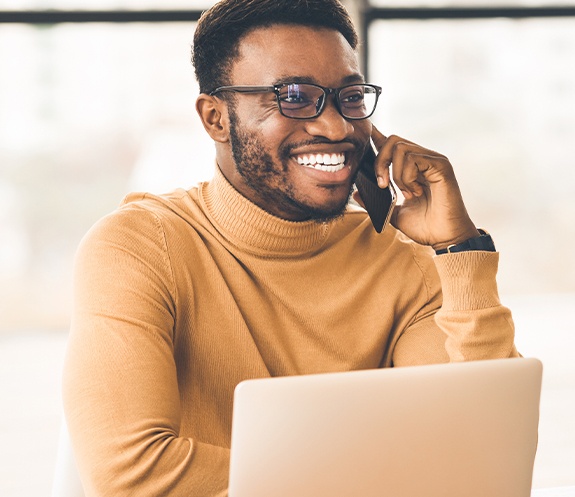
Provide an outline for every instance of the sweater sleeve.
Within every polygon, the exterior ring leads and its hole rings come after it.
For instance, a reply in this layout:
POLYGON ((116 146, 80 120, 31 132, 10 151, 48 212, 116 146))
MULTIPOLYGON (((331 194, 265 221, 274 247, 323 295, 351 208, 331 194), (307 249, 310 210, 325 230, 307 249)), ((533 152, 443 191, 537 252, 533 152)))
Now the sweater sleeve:
POLYGON ((161 223, 153 214, 140 211, 135 217, 125 208, 98 223, 83 240, 76 259, 74 305, 72 324, 64 371, 63 394, 65 411, 73 448, 87 496, 116 497, 139 495, 168 496, 224 496, 228 477, 229 450, 180 436, 181 408, 174 354, 174 327, 177 299, 161 223))
POLYGON ((519 356, 514 344, 514 325, 510 310, 501 304, 498 293, 496 279, 499 257, 498 252, 476 251, 435 256, 434 261, 440 277, 443 295, 443 305, 435 316, 435 322, 446 333, 446 348, 451 361, 460 361, 517 357, 519 356))
POLYGON ((482 251, 469 251, 453 254, 440 255, 433 258, 437 274, 431 276, 424 270, 429 298, 427 303, 410 325, 401 335, 394 348, 393 357, 393 365, 398 366, 515 357, 519 356, 514 344, 514 326, 510 310, 501 304, 498 293, 496 279, 499 257, 499 253, 482 251))

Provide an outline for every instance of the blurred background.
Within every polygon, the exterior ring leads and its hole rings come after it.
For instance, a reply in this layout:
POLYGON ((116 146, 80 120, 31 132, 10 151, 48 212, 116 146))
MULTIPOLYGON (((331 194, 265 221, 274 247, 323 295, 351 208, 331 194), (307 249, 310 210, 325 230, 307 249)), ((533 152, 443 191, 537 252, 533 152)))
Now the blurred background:
MULTIPOLYGON (((189 59, 196 15, 216 2, 191 0, 0 0, 0 438, 0 495, 24 497, 50 494, 61 414, 60 378, 72 302, 71 278, 75 248, 92 223, 118 206, 125 194, 136 189, 161 193, 212 177, 213 147, 195 114, 194 105, 198 91, 189 59), (124 12, 186 9, 189 13, 158 22, 158 11, 144 22, 84 22, 90 9, 124 12), (34 12, 55 15, 62 11, 76 12, 76 21, 62 23, 48 17, 32 18, 34 12)), ((575 3, 555 1, 439 0, 346 0, 346 4, 364 31, 365 66, 370 82, 383 86, 383 95, 373 121, 385 133, 395 133, 447 155, 453 163, 472 219, 491 232, 501 253, 499 280, 501 299, 515 314, 518 347, 526 355, 540 357, 545 365, 540 441, 533 486, 575 485, 575 327, 570 316, 575 304, 575 259, 571 259, 575 237, 575 162, 571 148, 575 142, 575 3)))

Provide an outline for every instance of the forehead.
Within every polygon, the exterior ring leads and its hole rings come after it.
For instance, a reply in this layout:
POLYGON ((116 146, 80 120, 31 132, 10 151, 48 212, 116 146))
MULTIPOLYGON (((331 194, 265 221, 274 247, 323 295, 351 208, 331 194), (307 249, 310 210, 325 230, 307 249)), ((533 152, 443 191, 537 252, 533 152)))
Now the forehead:
POLYGON ((241 39, 239 46, 239 56, 232 66, 232 84, 243 84, 268 85, 278 83, 291 78, 302 78, 326 86, 338 86, 355 74, 359 78, 359 67, 356 54, 342 34, 333 29, 312 27, 297 25, 273 25, 269 27, 258 28, 250 32, 241 39))

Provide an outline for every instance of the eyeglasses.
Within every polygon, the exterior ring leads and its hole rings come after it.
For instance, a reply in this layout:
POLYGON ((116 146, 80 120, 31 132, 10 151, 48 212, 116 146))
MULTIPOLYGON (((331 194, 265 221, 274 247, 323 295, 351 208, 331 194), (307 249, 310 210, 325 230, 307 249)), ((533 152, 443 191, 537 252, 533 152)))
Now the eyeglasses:
POLYGON ((264 93, 271 92, 275 93, 280 113, 286 117, 294 119, 310 119, 318 117, 324 110, 328 95, 333 94, 336 107, 338 111, 345 119, 358 120, 369 118, 374 112, 382 90, 379 86, 368 84, 352 84, 337 88, 327 88, 319 85, 306 83, 284 83, 271 86, 222 86, 211 91, 208 95, 213 96, 221 92, 254 93, 264 93))

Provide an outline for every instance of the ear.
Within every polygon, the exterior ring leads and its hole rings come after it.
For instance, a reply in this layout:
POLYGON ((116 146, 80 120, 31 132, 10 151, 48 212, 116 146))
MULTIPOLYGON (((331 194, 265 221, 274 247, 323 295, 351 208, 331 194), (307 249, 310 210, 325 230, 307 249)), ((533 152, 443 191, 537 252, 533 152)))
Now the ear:
POLYGON ((207 132, 214 141, 224 143, 229 141, 229 121, 227 109, 227 104, 222 100, 204 93, 198 96, 196 103, 196 109, 204 127, 207 132))

